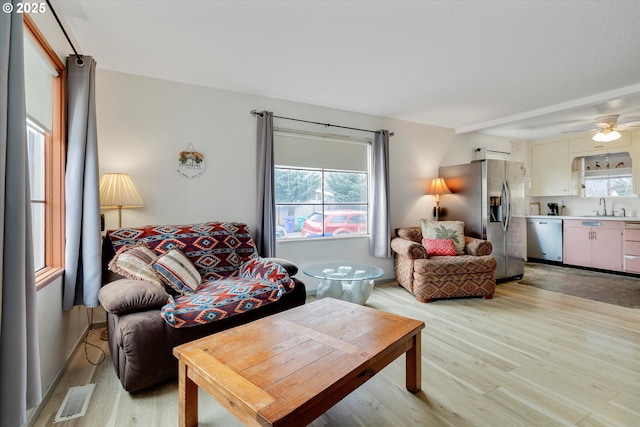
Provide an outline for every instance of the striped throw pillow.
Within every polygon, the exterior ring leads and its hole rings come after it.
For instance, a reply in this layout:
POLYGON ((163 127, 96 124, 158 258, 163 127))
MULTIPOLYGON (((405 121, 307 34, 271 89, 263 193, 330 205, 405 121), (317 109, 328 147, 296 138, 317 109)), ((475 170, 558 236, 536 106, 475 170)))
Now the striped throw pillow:
POLYGON ((193 264, 185 254, 178 249, 173 249, 158 257, 152 264, 152 266, 160 276, 165 284, 172 290, 183 295, 195 293, 201 281, 201 276, 193 264))
POLYGON ((156 258, 157 254, 143 244, 136 246, 125 246, 118 250, 114 257, 109 263, 108 268, 115 273, 127 278, 137 280, 141 280, 152 284, 164 289, 164 285, 154 269, 151 266, 152 261, 156 258))

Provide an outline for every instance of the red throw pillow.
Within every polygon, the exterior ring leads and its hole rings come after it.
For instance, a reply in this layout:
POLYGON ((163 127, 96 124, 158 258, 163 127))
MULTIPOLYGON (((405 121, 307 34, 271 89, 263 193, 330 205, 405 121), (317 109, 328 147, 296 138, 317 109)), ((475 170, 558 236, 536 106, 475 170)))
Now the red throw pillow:
POLYGON ((453 240, 449 239, 433 239, 423 238, 423 245, 425 248, 428 256, 455 256, 456 254, 455 248, 453 240))

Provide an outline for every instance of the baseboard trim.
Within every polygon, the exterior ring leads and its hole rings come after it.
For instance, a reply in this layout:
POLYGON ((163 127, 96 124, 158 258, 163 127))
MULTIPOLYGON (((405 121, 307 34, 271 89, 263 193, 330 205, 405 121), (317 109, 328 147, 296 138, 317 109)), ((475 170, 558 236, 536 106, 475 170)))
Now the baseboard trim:
POLYGON ((107 323, 105 320, 104 322, 100 322, 94 323, 88 326, 88 330, 94 330, 98 329, 105 328, 107 327, 107 323))

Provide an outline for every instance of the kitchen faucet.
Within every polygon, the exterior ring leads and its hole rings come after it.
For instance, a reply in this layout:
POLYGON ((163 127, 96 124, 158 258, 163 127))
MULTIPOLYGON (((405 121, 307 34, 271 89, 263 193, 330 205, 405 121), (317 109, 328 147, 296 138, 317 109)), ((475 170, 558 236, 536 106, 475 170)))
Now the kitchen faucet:
POLYGON ((599 201, 599 205, 603 205, 604 203, 604 211, 603 215, 606 216, 607 216, 606 205, 606 201, 604 197, 601 197, 599 201))

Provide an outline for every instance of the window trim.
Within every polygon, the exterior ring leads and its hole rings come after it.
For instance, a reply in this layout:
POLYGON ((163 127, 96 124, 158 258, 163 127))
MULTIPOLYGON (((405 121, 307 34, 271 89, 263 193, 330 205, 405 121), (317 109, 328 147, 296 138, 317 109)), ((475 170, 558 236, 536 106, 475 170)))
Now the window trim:
POLYGON ((59 75, 52 80, 53 90, 53 113, 51 134, 46 134, 45 147, 46 176, 45 183, 45 198, 46 202, 45 215, 45 267, 36 272, 36 289, 40 290, 55 279, 63 274, 64 270, 65 213, 64 198, 64 172, 65 158, 66 122, 65 108, 66 100, 65 96, 66 88, 66 70, 65 66, 29 15, 24 14, 24 27, 34 39, 44 55, 59 75))

